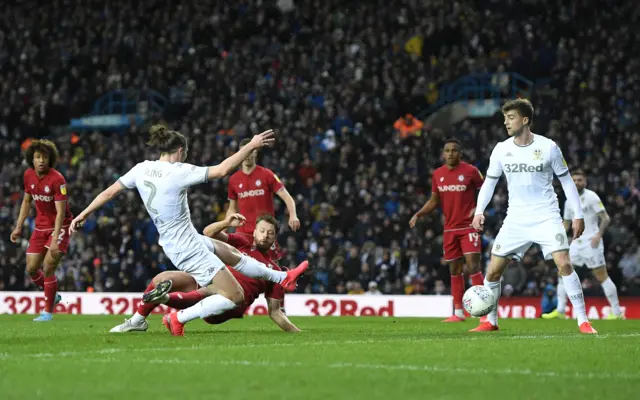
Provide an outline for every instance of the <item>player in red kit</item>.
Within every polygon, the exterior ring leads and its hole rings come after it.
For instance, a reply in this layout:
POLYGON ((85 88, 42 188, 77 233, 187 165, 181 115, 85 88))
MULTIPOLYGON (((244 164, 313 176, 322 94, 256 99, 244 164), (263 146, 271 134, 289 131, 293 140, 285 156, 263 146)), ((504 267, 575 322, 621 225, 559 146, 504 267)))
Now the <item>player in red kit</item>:
MULTIPOLYGON (((230 201, 226 216, 236 213, 244 215, 247 219, 246 223, 237 229, 237 233, 245 234, 251 240, 256 223, 257 217, 266 214, 275 216, 274 195, 278 195, 284 202, 289 214, 289 226, 293 231, 297 231, 301 225, 297 216, 296 205, 294 200, 280 180, 272 171, 257 164, 258 151, 254 150, 243 162, 240 170, 231 176, 228 185, 228 197, 230 201)), ((274 243, 273 251, 271 255, 273 259, 278 259, 277 243, 274 243)), ((240 148, 249 143, 248 138, 240 142, 240 148)))
POLYGON ((465 320, 462 300, 465 290, 463 268, 465 260, 471 276, 472 285, 484 285, 484 279, 480 268, 481 260, 481 248, 480 235, 471 225, 476 205, 476 195, 484 180, 482 175, 476 167, 461 161, 461 143, 456 139, 449 139, 445 142, 444 151, 444 165, 435 170, 432 176, 432 195, 422 208, 411 218, 409 224, 412 229, 419 218, 430 213, 441 205, 445 219, 443 242, 444 258, 450 264, 451 282, 451 289, 454 302, 454 314, 442 322, 461 322, 465 320))
POLYGON ((15 229, 11 234, 11 241, 16 243, 21 235, 24 222, 29 212, 32 202, 35 201, 36 211, 35 229, 31 236, 26 256, 26 270, 35 284, 44 289, 45 299, 45 309, 34 321, 40 322, 52 320, 53 307, 61 300, 57 290, 57 282, 55 271, 61 259, 68 249, 70 237, 68 229, 73 218, 69 208, 67 191, 65 178, 54 168, 59 157, 58 150, 53 142, 46 140, 34 140, 25 152, 25 158, 30 168, 24 172, 24 187, 25 195, 23 199, 15 229))
MULTIPOLYGON (((209 225, 205 230, 206 235, 226 243, 276 270, 280 270, 279 266, 269 257, 269 251, 272 245, 276 240, 277 222, 273 216, 267 214, 257 218, 256 227, 250 240, 245 234, 227 234, 222 231, 230 227, 240 227, 245 222, 241 215, 233 214, 222 221, 209 225)), ((260 294, 264 293, 267 300, 269 316, 284 332, 298 332, 299 330, 287 317, 283 310, 284 298, 284 290, 281 285, 266 281, 250 278, 229 267, 229 269, 243 289, 245 302, 236 308, 219 315, 204 318, 205 322, 212 324, 220 324, 235 318, 242 318, 248 308, 258 298, 260 294)), ((209 294, 206 288, 200 288, 193 278, 186 273, 178 271, 166 271, 153 278, 156 285, 155 290, 145 293, 143 299, 145 303, 158 304, 165 304, 170 307, 178 309, 184 309, 197 303, 209 294)), ((175 326, 176 322, 168 314, 163 321, 174 335, 183 335, 181 327, 175 326)))

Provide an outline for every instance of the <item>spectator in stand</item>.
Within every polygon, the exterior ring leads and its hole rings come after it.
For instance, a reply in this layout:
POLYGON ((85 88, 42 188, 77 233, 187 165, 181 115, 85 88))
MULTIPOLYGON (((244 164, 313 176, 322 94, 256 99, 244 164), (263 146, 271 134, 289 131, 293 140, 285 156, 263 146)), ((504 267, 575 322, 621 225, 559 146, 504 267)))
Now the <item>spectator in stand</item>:
MULTIPOLYGON (((22 250, 8 241, 21 198, 21 144, 26 138, 50 137, 61 149, 59 168, 67 179, 73 213, 82 210, 100 189, 133 166, 131 160, 147 158, 141 126, 119 133, 95 132, 67 133, 69 118, 87 115, 98 98, 112 90, 155 90, 170 101, 162 114, 148 113, 148 124, 163 121, 194 139, 189 157, 196 164, 215 164, 237 150, 240 141, 266 126, 276 128, 283 142, 263 154, 262 164, 275 172, 296 197, 300 230, 279 232, 280 243, 288 250, 280 264, 290 266, 305 257, 324 266, 321 274, 308 274, 298 290, 344 293, 356 283, 364 262, 384 293, 414 292, 412 282, 416 276, 420 294, 448 293, 446 267, 440 264, 442 224, 439 214, 426 218, 424 230, 408 231, 403 224, 425 200, 444 139, 453 134, 464 143, 466 160, 485 171, 491 147, 504 138, 501 117, 466 120, 445 129, 431 128, 428 135, 399 139, 392 128, 397 116, 409 113, 427 122, 420 112, 445 94, 447 84, 470 73, 516 72, 536 83, 532 96, 537 106, 534 129, 558 142, 571 166, 588 171, 591 188, 601 196, 613 221, 605 241, 609 273, 622 293, 640 295, 640 285, 624 276, 619 261, 633 240, 639 240, 640 199, 637 194, 640 101, 640 57, 634 51, 638 38, 632 28, 640 11, 634 2, 614 2, 603 10, 578 0, 529 4, 525 14, 520 3, 433 0, 398 4, 388 1, 342 2, 337 0, 296 2, 296 8, 285 15, 270 1, 221 2, 187 0, 170 4, 162 1, 93 3, 55 0, 44 3, 28 0, 0 6, 0 183, 0 281, 6 290, 33 289, 23 270, 22 250)), ((74 237, 57 276, 63 290, 142 291, 153 276, 173 267, 157 245, 157 230, 133 196, 106 207, 74 237)), ((193 222, 198 229, 225 214, 227 182, 217 181, 189 193, 193 222)), ((493 235, 504 217, 506 192, 500 184, 489 207, 482 247, 489 253, 493 235)), ((538 268, 539 252, 532 250, 525 266, 527 282, 545 283, 549 274, 538 268)), ((285 205, 276 199, 276 214, 286 226, 285 205)), ((34 215, 28 217, 23 231, 26 238, 33 231, 34 215)), ((624 260, 628 276, 634 276, 631 253, 624 260)))

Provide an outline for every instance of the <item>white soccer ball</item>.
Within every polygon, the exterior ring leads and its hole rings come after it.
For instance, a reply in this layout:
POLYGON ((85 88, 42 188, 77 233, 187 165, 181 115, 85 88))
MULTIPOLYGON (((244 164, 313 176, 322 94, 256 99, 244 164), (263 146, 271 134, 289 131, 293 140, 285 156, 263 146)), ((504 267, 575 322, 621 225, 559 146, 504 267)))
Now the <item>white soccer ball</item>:
POLYGON ((471 315, 475 317, 481 317, 490 313, 495 306, 495 298, 492 292, 484 286, 477 285, 469 288, 465 293, 463 297, 463 305, 466 311, 471 315))

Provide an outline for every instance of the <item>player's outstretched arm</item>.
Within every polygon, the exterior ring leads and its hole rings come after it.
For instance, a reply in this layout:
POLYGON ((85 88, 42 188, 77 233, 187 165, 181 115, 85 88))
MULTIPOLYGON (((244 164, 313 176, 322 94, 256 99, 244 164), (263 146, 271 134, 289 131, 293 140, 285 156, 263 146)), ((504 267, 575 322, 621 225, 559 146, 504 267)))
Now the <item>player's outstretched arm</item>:
POLYGON ((275 193, 284 201, 289 214, 289 226, 293 231, 297 231, 300 226, 300 222, 297 216, 297 211, 295 201, 286 188, 282 188, 282 189, 275 193))
POLYGON ((409 227, 414 228, 416 224, 418 219, 433 212, 439 205, 440 203, 439 193, 433 190, 430 199, 423 205, 423 207, 415 213, 409 222, 409 227))
POLYGON ((25 193, 20 209, 18 218, 14 229, 10 237, 11 242, 17 242, 18 238, 20 237, 22 232, 22 228, 30 210, 33 199, 30 193, 25 193))
POLYGON ((259 148, 272 146, 275 141, 273 130, 268 130, 253 137, 250 143, 244 146, 236 153, 226 159, 221 163, 215 166, 209 167, 207 175, 208 180, 218 179, 229 174, 248 157, 252 151, 259 148))
POLYGON ((246 218, 242 215, 237 213, 234 213, 226 216, 224 220, 213 223, 209 225, 204 229, 203 234, 208 237, 219 240, 223 242, 228 242, 228 235, 223 231, 230 227, 235 227, 242 226, 246 222, 246 218))
POLYGON ((70 229, 73 234, 76 230, 80 227, 87 217, 100 208, 127 188, 119 179, 118 181, 113 184, 98 195, 85 210, 84 210, 73 220, 71 224, 70 229))
POLYGON ((270 317, 274 323, 280 327, 283 331, 293 333, 302 331, 294 325, 288 318, 281 308, 281 302, 277 299, 267 298, 268 308, 268 312, 270 317))

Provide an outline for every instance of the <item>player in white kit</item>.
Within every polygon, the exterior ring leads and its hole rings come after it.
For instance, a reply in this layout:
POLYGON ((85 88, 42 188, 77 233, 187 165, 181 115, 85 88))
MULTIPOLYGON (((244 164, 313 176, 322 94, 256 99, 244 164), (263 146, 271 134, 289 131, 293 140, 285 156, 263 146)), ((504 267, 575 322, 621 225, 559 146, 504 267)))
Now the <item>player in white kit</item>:
MULTIPOLYGON (((616 286, 608 275, 602 238, 610 222, 609 216, 599 196, 594 192, 586 188, 587 183, 586 174, 581 170, 572 171, 572 177, 580 196, 580 201, 585 219, 585 229, 581 237, 571 242, 569 254, 573 266, 585 266, 592 270, 593 274, 600 283, 611 307, 611 311, 606 319, 623 319, 624 317, 621 310, 616 286)), ((545 319, 565 318, 567 298, 563 282, 560 278, 558 282, 558 306, 556 310, 541 316, 545 319)), ((569 230, 571 221, 574 214, 572 208, 565 204, 564 211, 564 222, 565 230, 569 230)))
MULTIPOLYGON (((159 243, 176 268, 190 274, 200 286, 209 288, 211 295, 192 307, 181 311, 175 324, 182 328, 179 334, 183 334, 183 324, 191 320, 220 314, 244 302, 243 290, 220 258, 214 254, 215 249, 210 239, 199 234, 191 222, 187 194, 188 187, 223 177, 233 171, 253 150, 274 144, 273 131, 267 131, 255 136, 250 143, 218 165, 209 167, 200 167, 184 163, 188 150, 188 142, 184 136, 161 125, 155 125, 150 130, 149 145, 160 150, 160 160, 140 162, 116 182, 97 196, 89 206, 72 221, 70 229, 75 232, 89 215, 126 189, 137 189, 148 212, 159 232, 159 243)), ((234 265, 235 269, 249 277, 268 280, 295 289, 295 280, 306 268, 306 260, 297 268, 287 272, 275 271, 245 255, 239 264, 234 265)), ((140 324, 140 330, 146 330, 146 321, 130 321, 132 325, 140 324)))
MULTIPOLYGON (((507 215, 493 245, 491 259, 485 278, 485 286, 491 290, 497 302, 501 293, 501 277, 511 258, 521 259, 532 244, 538 244, 546 257, 550 255, 559 269, 568 295, 576 312, 580 333, 596 333, 587 318, 583 293, 579 278, 573 269, 568 253, 569 245, 561 217, 557 198, 552 184, 554 173, 558 176, 568 201, 574 210, 573 231, 575 241, 584 231, 584 219, 579 201, 579 195, 561 151, 554 141, 531 132, 530 127, 534 112, 532 104, 527 99, 516 99, 505 104, 502 109, 506 129, 510 138, 496 145, 491 155, 485 181, 478 195, 477 207, 472 225, 476 230, 484 230, 484 210, 491 200, 497 183, 502 173, 506 177, 509 195, 507 215)), ((498 330, 497 303, 486 321, 471 331, 478 332, 498 330)))

